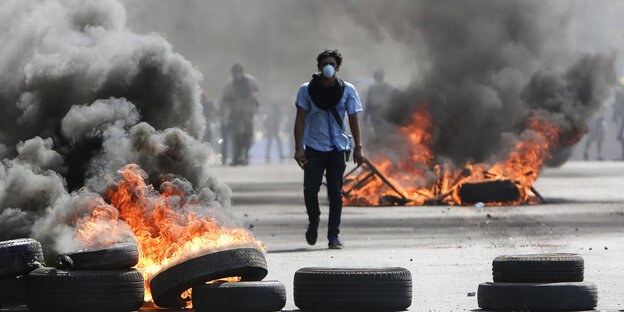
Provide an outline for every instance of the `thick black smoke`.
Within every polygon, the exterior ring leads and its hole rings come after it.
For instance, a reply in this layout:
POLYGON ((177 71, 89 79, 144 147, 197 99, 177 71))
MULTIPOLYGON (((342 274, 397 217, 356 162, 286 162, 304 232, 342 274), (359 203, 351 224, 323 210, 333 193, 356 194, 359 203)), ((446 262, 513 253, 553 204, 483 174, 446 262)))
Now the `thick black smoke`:
MULTIPOLYGON (((156 34, 141 35, 126 29, 126 9, 116 0, 8 0, 0 2, 0 105, 3 112, 0 116, 0 192, 0 240, 28 236, 41 240, 47 252, 68 250, 77 248, 75 218, 90 214, 94 208, 84 203, 98 198, 115 176, 115 171, 130 163, 135 163, 148 173, 149 181, 157 185, 165 174, 184 191, 204 204, 206 211, 230 206, 230 189, 208 172, 208 164, 216 162, 210 147, 199 140, 206 124, 199 99, 202 75, 161 36, 156 34)), ((132 233, 128 227, 126 233, 118 233, 115 239, 123 240, 132 239, 132 233)))
POLYGON ((367 27, 380 28, 389 32, 397 39, 411 44, 424 69, 423 74, 406 89, 395 92, 384 115, 390 123, 389 130, 376 139, 381 148, 396 126, 410 123, 412 113, 421 104, 427 102, 433 119, 434 142, 432 147, 438 161, 449 160, 459 165, 469 161, 476 162, 495 161, 501 150, 506 148, 513 134, 520 135, 525 128, 527 116, 539 116, 540 120, 557 124, 564 132, 560 145, 553 152, 558 159, 553 162, 561 163, 569 157, 565 152, 573 142, 572 137, 580 138, 585 131, 587 121, 609 96, 616 79, 614 53, 584 55, 582 43, 570 39, 570 26, 575 1, 508 1, 480 0, 467 2, 458 1, 411 1, 399 7, 380 8, 368 17, 378 23, 364 23, 367 27))

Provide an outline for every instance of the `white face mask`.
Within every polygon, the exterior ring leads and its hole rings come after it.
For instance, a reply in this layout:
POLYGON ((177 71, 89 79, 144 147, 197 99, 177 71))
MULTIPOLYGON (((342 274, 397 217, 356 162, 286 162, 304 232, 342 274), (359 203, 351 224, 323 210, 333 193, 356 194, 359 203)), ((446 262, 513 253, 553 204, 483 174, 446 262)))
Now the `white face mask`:
POLYGON ((333 66, 328 64, 322 69, 322 71, 323 75, 327 78, 332 78, 335 74, 335 70, 333 66))

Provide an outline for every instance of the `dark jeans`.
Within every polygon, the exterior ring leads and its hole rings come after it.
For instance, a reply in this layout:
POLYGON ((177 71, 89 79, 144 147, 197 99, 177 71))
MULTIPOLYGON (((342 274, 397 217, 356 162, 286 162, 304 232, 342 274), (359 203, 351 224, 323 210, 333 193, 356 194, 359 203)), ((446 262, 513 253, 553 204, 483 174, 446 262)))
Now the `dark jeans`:
POLYGON ((304 196, 309 222, 318 224, 320 217, 320 211, 318 198, 318 194, 322 182, 324 170, 326 172, 326 176, 328 195, 330 203, 329 208, 328 235, 328 239, 334 238, 338 237, 343 202, 342 197, 343 175, 346 167, 345 152, 336 150, 325 152, 320 151, 307 147, 305 151, 305 157, 308 162, 304 165, 304 196))

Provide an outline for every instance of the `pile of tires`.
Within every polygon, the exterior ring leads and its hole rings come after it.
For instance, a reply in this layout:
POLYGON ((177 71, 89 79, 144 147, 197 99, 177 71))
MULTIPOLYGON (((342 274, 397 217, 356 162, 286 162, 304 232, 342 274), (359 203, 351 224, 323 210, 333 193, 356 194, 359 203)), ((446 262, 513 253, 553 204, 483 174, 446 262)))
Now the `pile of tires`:
POLYGON ((186 306, 188 300, 181 297, 182 293, 192 288, 192 301, 193 307, 197 312, 218 311, 238 311, 267 312, 281 310, 286 304, 286 293, 284 285, 277 281, 262 281, 268 272, 264 251, 254 246, 245 246, 216 250, 208 253, 185 261, 165 269, 153 277, 150 281, 150 287, 155 304, 160 307, 167 308, 178 308, 186 306), (212 283, 208 282, 231 277, 241 277, 241 282, 212 283))
POLYGON ((411 274, 407 269, 398 267, 382 268, 324 268, 306 267, 298 270, 294 277, 294 297, 295 305, 300 309, 306 311, 404 311, 411 305, 412 297, 412 279, 411 274))
POLYGON ((74 252, 57 255, 56 267, 42 267, 34 270, 29 273, 26 280, 27 304, 31 311, 136 311, 143 305, 144 297, 144 280, 140 271, 131 268, 138 263, 139 256, 136 244, 128 244, 124 243, 104 247, 79 250, 74 252))
POLYGON ((0 242, 0 308, 4 306, 16 306, 23 305, 26 299, 25 280, 24 276, 36 269, 44 266, 44 258, 41 245, 38 241, 27 238, 23 238, 0 242))
POLYGON ((535 254, 533 255, 522 255, 500 256, 494 259, 492 271, 493 275, 493 283, 481 283, 478 288, 478 304, 481 309, 492 311, 531 311, 535 310, 548 311, 569 311, 592 310, 597 306, 597 290, 595 284, 588 282, 584 282, 584 261, 581 256, 574 254, 535 254))

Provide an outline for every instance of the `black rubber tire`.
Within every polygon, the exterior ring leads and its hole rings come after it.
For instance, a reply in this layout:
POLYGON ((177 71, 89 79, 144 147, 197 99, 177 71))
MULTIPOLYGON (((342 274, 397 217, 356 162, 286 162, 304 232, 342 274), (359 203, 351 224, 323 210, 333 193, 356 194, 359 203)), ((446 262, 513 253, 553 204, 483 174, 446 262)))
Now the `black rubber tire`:
POLYGON ((488 203, 496 202, 501 203, 517 201, 520 197, 520 192, 516 184, 509 180, 496 180, 494 181, 472 183, 465 183, 460 186, 458 193, 459 196, 463 205, 470 204, 474 204, 479 202, 488 203))
POLYGON ((192 292, 192 296, 193 308, 198 312, 238 312, 242 311, 251 312, 264 312, 279 311, 285 306, 286 300, 286 292, 285 287, 280 281, 257 281, 253 282, 244 282, 204 284, 193 287, 192 292))
POLYGON ((189 288, 210 281, 223 278, 239 276, 244 281, 260 281, 267 275, 267 267, 264 252, 256 247, 241 247, 219 250, 191 259, 168 268, 154 276, 150 282, 150 287, 155 304, 160 307, 173 308, 185 306, 188 299, 181 298, 181 294, 189 288))
POLYGON ((67 253, 59 254, 56 259, 56 268, 66 270, 115 270, 131 268, 137 264, 139 260, 139 253, 136 243, 122 243, 103 247, 85 249, 67 253))
POLYGON ((294 275, 294 304, 302 310, 311 311, 404 311, 411 305, 412 297, 412 280, 411 273, 405 268, 391 267, 391 268, 301 268, 294 275))
POLYGON ((500 256, 494 259, 492 265, 493 282, 522 283, 546 283, 569 282, 582 282, 584 279, 584 261, 582 257, 576 254, 546 254, 520 255, 500 256))
POLYGON ((27 289, 27 303, 30 311, 133 311, 137 310, 143 305, 144 297, 144 280, 141 272, 135 269, 96 271, 65 271, 47 267, 34 270, 28 275, 26 283, 27 289))
POLYGON ((42 267, 44 264, 44 260, 43 251, 40 243, 35 240, 27 238, 21 238, 23 239, 18 239, 0 242, 0 278, 10 278, 27 274, 35 269, 42 267))
POLYGON ((529 311, 582 311, 594 309, 597 305, 597 288, 593 283, 587 282, 573 282, 569 283, 483 283, 478 286, 478 304, 481 309, 492 311, 518 311, 522 310, 529 311))

